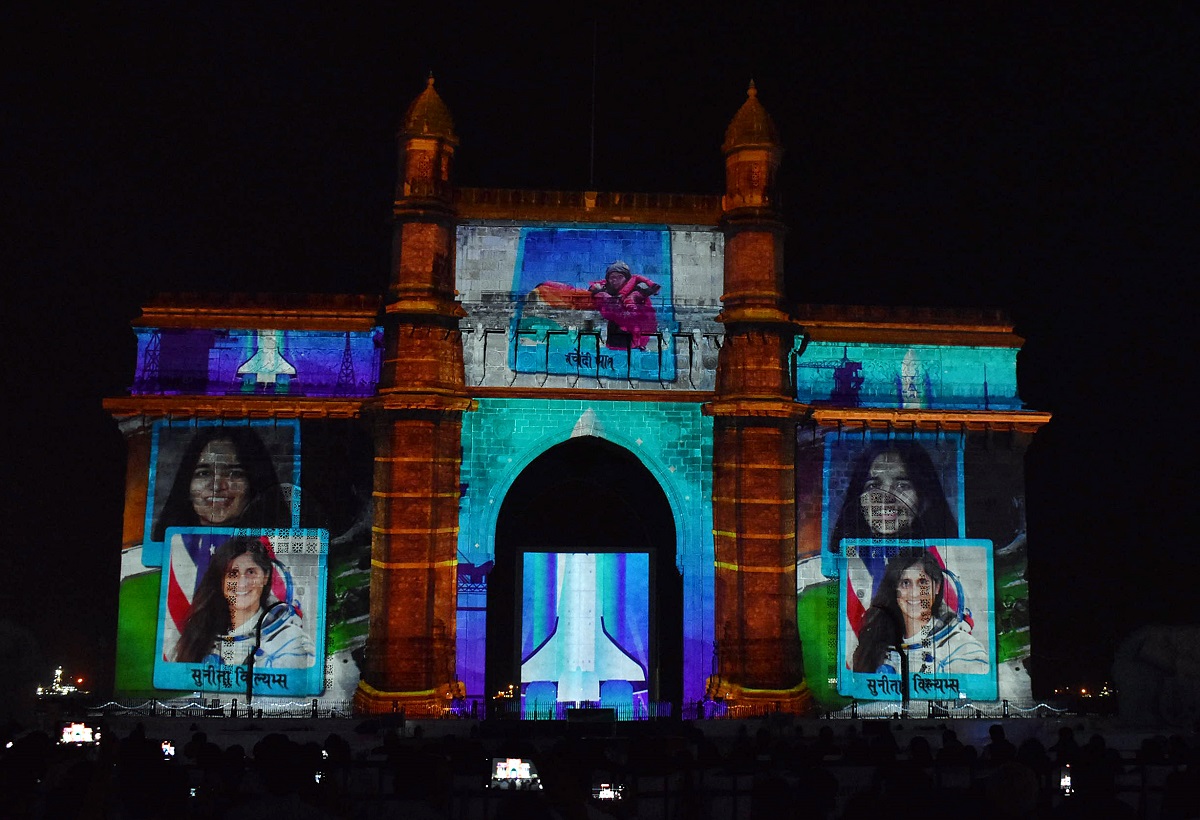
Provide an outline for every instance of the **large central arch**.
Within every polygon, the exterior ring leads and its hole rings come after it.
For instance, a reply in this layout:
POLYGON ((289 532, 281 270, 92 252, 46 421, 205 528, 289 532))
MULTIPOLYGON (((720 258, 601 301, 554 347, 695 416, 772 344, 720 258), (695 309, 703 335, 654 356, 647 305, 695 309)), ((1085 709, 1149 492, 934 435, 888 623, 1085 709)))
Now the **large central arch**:
POLYGON ((650 568, 650 699, 681 704, 683 685, 683 648, 682 581, 676 563, 676 535, 674 519, 664 489, 636 456, 624 448, 595 436, 580 436, 553 447, 535 459, 517 476, 505 496, 497 518, 495 537, 495 565, 488 578, 485 690, 492 694, 520 680, 520 592, 517 588, 521 563, 526 552, 648 552, 650 568))

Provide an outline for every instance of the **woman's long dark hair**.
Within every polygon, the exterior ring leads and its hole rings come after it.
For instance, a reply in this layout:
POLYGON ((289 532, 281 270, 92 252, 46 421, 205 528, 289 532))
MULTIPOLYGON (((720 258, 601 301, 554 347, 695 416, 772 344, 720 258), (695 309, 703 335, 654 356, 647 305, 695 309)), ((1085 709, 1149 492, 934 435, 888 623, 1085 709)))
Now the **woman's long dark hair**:
POLYGON ((860 499, 870 475, 871 467, 877 457, 885 453, 893 453, 899 456, 916 491, 919 509, 913 510, 913 520, 908 529, 891 537, 912 539, 958 537, 957 525, 948 503, 936 468, 926 449, 916 441, 891 440, 871 443, 856 460, 839 516, 832 531, 828 549, 835 552, 839 551, 840 540, 844 538, 872 538, 879 537, 871 528, 863 514, 860 499))
POLYGON ((944 602, 945 580, 944 572, 932 554, 925 550, 920 550, 908 555, 898 555, 888 562, 878 589, 864 617, 858 644, 852 659, 852 671, 872 673, 881 665, 890 649, 898 645, 905 637, 905 621, 897 600, 900 577, 909 568, 917 564, 938 587, 931 608, 931 619, 948 621, 950 614, 944 602))
POLYGON ((246 536, 235 536, 222 543, 211 556, 209 565, 196 590, 187 619, 175 652, 175 662, 201 662, 209 654, 217 636, 229 632, 232 626, 229 602, 225 588, 226 573, 230 562, 245 553, 264 571, 265 579, 259 606, 265 607, 270 599, 274 565, 261 538, 246 536))
POLYGON ((247 501, 245 509, 236 521, 229 522, 227 526, 284 528, 292 525, 291 510, 286 502, 269 452, 259 436, 247 426, 215 426, 200 428, 190 441, 181 458, 167 499, 151 532, 151 542, 164 541, 166 528, 172 526, 203 526, 192 505, 190 486, 195 468, 205 447, 215 441, 229 441, 233 446, 239 462, 247 477, 247 501))

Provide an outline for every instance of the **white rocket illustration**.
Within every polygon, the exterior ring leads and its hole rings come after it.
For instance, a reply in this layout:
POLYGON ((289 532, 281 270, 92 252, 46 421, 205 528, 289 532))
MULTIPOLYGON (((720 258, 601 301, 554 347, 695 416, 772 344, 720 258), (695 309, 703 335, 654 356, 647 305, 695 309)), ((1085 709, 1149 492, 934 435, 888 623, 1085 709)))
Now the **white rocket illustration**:
POLYGON ((906 353, 901 363, 899 391, 901 408, 910 409, 922 409, 928 406, 928 392, 925 385, 923 368, 919 359, 911 348, 906 353))
POLYGON ((274 384, 280 375, 293 376, 297 373, 295 367, 283 358, 279 350, 282 334, 280 330, 259 330, 257 334, 257 352, 237 369, 237 375, 254 375, 258 384, 274 384))
POLYGON ((558 565, 558 615, 553 635, 521 665, 521 678, 523 682, 558 680, 558 701, 598 701, 601 680, 639 681, 646 679, 646 671, 605 633, 597 608, 603 591, 598 588, 595 554, 576 553, 560 555, 558 565))

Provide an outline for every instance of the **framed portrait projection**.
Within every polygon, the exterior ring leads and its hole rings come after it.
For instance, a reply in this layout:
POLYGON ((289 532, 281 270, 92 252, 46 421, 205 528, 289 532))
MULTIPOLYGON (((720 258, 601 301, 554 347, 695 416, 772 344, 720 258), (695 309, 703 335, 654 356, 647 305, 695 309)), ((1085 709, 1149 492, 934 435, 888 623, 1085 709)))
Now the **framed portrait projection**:
POLYGON ((955 700, 962 697, 989 701, 997 698, 996 655, 992 542, 985 539, 927 539, 923 540, 843 539, 840 543, 838 693, 866 700, 955 700))
POLYGON ((673 333, 678 326, 673 317, 670 232, 660 229, 600 229, 542 228, 522 230, 512 292, 518 300, 508 364, 515 372, 663 381, 674 381, 673 333))
POLYGON ((152 437, 142 561, 145 566, 162 566, 167 530, 172 527, 193 528, 255 528, 286 529, 300 526, 300 492, 299 423, 294 420, 260 422, 201 422, 175 426, 165 421, 154 422, 152 437))
POLYGON ((846 697, 900 700, 904 694, 900 668, 884 660, 912 662, 907 688, 910 699, 945 700, 956 698, 1028 700, 1033 696, 1026 662, 1030 654, 1023 468, 1028 436, 990 432, 955 434, 919 431, 902 435, 858 431, 799 439, 797 455, 798 563, 797 573, 798 625, 804 649, 806 677, 823 706, 840 709, 846 697), (915 621, 902 622, 897 572, 909 571, 909 580, 921 573, 893 562, 899 555, 910 559, 913 553, 927 553, 923 582, 930 591, 928 615, 918 635, 915 621), (883 621, 867 634, 871 648, 860 650, 866 615, 874 607, 891 611, 884 652, 879 636, 883 621), (986 650, 970 671, 946 656, 948 646, 976 647, 986 650), (919 655, 895 647, 929 643, 919 655), (934 587, 942 594, 935 609, 934 587))
POLYGON ((872 439, 831 437, 826 440, 823 483, 821 571, 828 577, 839 576, 844 539, 887 539, 920 541, 929 538, 964 538, 963 453, 961 439, 930 436, 872 439))
POLYGON ((317 695, 324 689, 325 619, 328 537, 327 530, 292 530, 170 527, 167 531, 168 562, 161 575, 160 602, 153 681, 156 688, 231 693, 252 692, 257 695, 317 695))
POLYGON ((580 553, 524 552, 521 564, 521 588, 520 675, 528 710, 534 703, 587 702, 627 709, 646 707, 651 653, 651 562, 648 552, 580 553))

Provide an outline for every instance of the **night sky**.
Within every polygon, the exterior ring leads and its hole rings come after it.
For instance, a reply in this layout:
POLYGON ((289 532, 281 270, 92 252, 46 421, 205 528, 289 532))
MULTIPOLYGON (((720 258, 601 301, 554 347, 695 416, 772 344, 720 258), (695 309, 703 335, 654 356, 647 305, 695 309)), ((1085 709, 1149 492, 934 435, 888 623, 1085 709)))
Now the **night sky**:
POLYGON ((590 11, 532 15, 510 9, 411 11, 411 3, 353 13, 317 3, 103 4, 4 20, 7 83, 0 146, 4 199, 6 473, 0 615, 32 631, 47 671, 60 662, 103 691, 112 679, 124 480, 124 443, 99 402, 128 390, 136 351, 129 324, 152 293, 179 291, 379 293, 388 275, 396 127, 431 70, 461 135, 455 179, 459 185, 719 194, 724 183, 720 141, 752 78, 782 137, 789 296, 811 303, 1002 307, 1026 339, 1018 377, 1027 406, 1056 414, 1029 451, 1027 478, 1035 692, 1106 679, 1119 640, 1143 624, 1197 622, 1196 445, 1184 408, 1195 404, 1194 284, 1197 180, 1185 172, 1196 155, 1197 19, 1156 6, 1155 20, 1045 8, 856 8, 839 3, 837 12, 796 11, 793 3, 735 5, 731 13, 657 13, 651 4, 593 3, 590 11))

